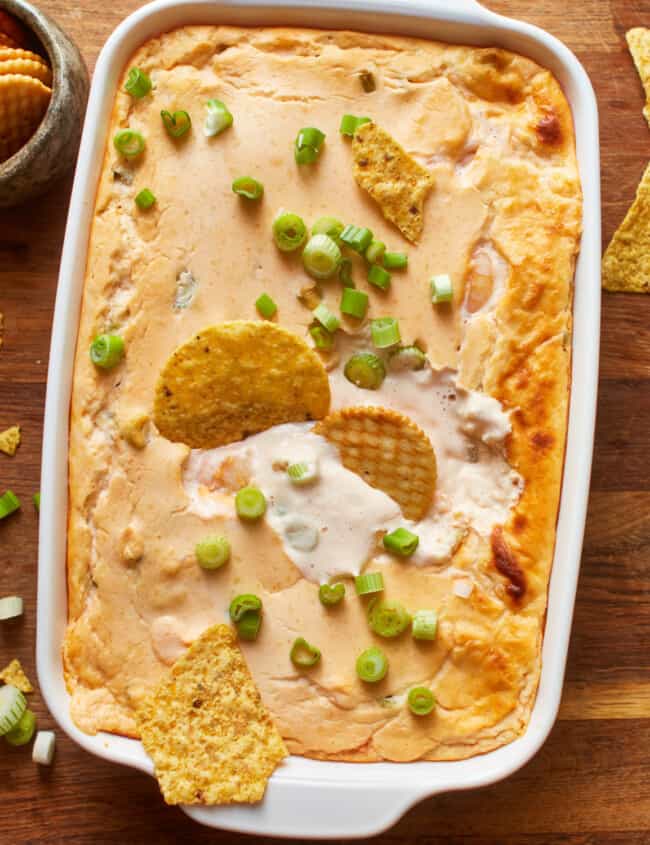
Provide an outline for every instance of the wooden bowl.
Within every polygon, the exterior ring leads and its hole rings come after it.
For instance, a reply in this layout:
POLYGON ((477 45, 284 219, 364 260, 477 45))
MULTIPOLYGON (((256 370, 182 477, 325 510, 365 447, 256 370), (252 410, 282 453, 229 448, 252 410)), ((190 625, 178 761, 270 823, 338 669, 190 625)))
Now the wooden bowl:
POLYGON ((88 73, 78 48, 56 23, 40 10, 24 0, 0 0, 0 8, 16 18, 31 31, 47 55, 53 73, 52 94, 46 114, 34 134, 19 151, 0 165, 0 207, 15 206, 45 191, 71 168, 76 161, 89 87, 88 73))

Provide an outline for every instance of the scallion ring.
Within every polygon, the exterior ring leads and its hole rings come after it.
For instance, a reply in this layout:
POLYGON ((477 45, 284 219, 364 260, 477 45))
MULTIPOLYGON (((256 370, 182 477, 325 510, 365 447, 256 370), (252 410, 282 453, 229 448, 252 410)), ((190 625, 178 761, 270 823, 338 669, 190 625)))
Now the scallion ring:
POLYGON ((319 588, 319 600, 324 606, 329 607, 337 605, 343 600, 346 591, 345 584, 340 582, 333 584, 321 584, 319 588))
POLYGON ((274 220, 272 230, 275 243, 278 248, 284 252, 291 252, 297 250, 303 243, 307 236, 307 228, 303 220, 298 215, 288 212, 283 211, 278 214, 274 220))
POLYGON ((136 195, 135 200, 136 205, 143 211, 151 208, 156 202, 156 198, 152 191, 148 188, 144 188, 136 195))
POLYGON ((320 303, 313 311, 312 313, 314 317, 328 332, 333 333, 337 331, 340 326, 340 321, 338 317, 330 311, 324 303, 320 303))
POLYGON ((381 387, 386 373, 383 361, 375 355, 371 353, 354 353, 347 362, 344 368, 344 374, 347 379, 358 387, 363 389, 376 390, 381 387))
POLYGON ((20 507, 20 501, 16 495, 11 490, 7 490, 0 498, 0 519, 2 519, 17 511, 20 507))
POLYGON ((434 640, 437 634, 438 620, 437 613, 433 610, 430 609, 426 610, 418 610, 413 614, 412 625, 412 635, 414 639, 425 640, 434 640))
POLYGON ((316 647, 307 642, 302 636, 295 639, 290 652, 290 658, 293 664, 300 668, 309 668, 317 664, 321 658, 321 651, 316 647))
POLYGON ((355 577, 355 585, 356 593, 360 596, 374 594, 383 591, 384 587, 383 575, 379 572, 370 572, 355 577))
POLYGON ((377 647, 373 646, 362 652, 358 657, 356 663, 356 669, 358 677, 363 681, 367 683, 375 683, 380 681, 386 676, 388 669, 388 661, 383 651, 377 647))
POLYGON ((448 274, 434 275, 430 280, 431 296, 433 304, 438 304, 452 301, 453 297, 453 291, 452 280, 448 274))
POLYGON ((366 314, 368 306, 368 294, 364 292, 351 287, 344 287, 341 298, 340 305, 340 309, 342 313, 362 320, 366 314))
POLYGON ((339 130, 342 135, 349 137, 353 137, 358 127, 366 123, 372 122, 370 117, 360 117, 350 114, 344 114, 342 117, 339 130))
POLYGON ((9 731, 3 737, 10 746, 23 746, 30 742, 35 731, 36 725, 36 718, 34 713, 30 710, 26 709, 17 724, 9 731))
POLYGON ((407 629, 411 621, 411 617, 404 607, 399 602, 391 601, 386 601, 380 598, 373 598, 368 607, 368 623, 373 632, 385 638, 392 638, 400 635, 407 629))
POLYGON ((382 317, 371 321, 371 334, 373 342, 376 348, 381 349, 388 348, 394 346, 400 342, 401 338, 398 321, 394 318, 390 317, 382 317))
POLYGON ((310 484, 317 480, 319 476, 319 469, 316 461, 301 461, 289 464, 286 471, 291 483, 297 486, 302 486, 310 484))
POLYGON ((233 124, 233 116, 230 112, 225 104, 219 99, 213 98, 207 101, 206 108, 207 111, 203 129, 205 137, 213 137, 218 135, 233 124))
POLYGON ((232 599, 229 608, 229 616, 236 628, 239 638, 245 640, 255 640, 261 626, 262 610, 262 603, 258 596, 254 594, 240 594, 232 599))
POLYGON ((261 518, 266 512, 266 498, 260 489, 253 486, 246 486, 238 491, 235 497, 235 506, 237 514, 240 518, 246 521, 255 521, 261 518))
POLYGON ((264 188, 261 182, 251 177, 243 176, 234 180, 232 184, 232 191, 236 194, 248 200, 255 201, 261 199, 264 193, 264 188))
POLYGON ((303 264, 306 271, 309 275, 318 280, 323 280, 332 277, 336 272, 342 257, 340 248, 334 239, 325 234, 316 234, 309 239, 302 253, 303 264))
POLYGON ((419 537, 404 527, 399 527, 392 532, 387 534, 383 538, 383 545, 389 551, 395 554, 403 557, 407 557, 413 554, 417 549, 419 542, 419 537))
POLYGON ((277 306, 275 302, 267 293, 262 293, 255 302, 255 307, 263 318, 270 319, 274 316, 277 311, 277 306))
POLYGON ((412 688, 409 692, 407 701, 409 708, 414 715, 422 716, 430 714, 433 710, 436 704, 435 697, 428 687, 421 686, 412 688))
POLYGON ((147 95, 152 90, 152 83, 150 77, 138 67, 132 67, 129 71, 125 85, 125 91, 136 99, 140 99, 147 95))
POLYGON ((341 241, 347 246, 363 256, 373 239, 373 234, 370 229, 357 227, 353 225, 347 225, 343 230, 340 236, 341 241))
POLYGON ((352 277, 352 261, 348 258, 343 258, 339 264, 338 275, 339 280, 344 287, 354 288, 355 284, 352 277))
POLYGON ((170 137, 177 139, 182 137, 191 129, 191 118, 187 111, 179 110, 172 113, 166 110, 161 110, 161 117, 166 130, 170 137))
POLYGON ((135 158, 141 154, 145 148, 145 141, 143 136, 140 132, 129 129, 122 129, 117 132, 113 138, 113 142, 116 149, 121 155, 128 159, 135 158))
POLYGON ((294 154, 296 163, 300 165, 316 163, 320 155, 323 143, 325 139, 325 134, 319 129, 312 127, 307 127, 300 130, 297 135, 294 147, 294 154))
POLYGON ((383 265, 386 270, 402 270, 407 268, 408 264, 408 255, 404 253, 392 252, 385 252, 383 255, 383 265))
POLYGON ((202 568, 208 570, 214 570, 222 567, 230 559, 231 548, 229 540, 225 536, 219 535, 209 535, 198 542, 195 547, 195 553, 197 561, 202 568))
POLYGON ((407 346, 396 349, 392 351, 388 360, 388 366, 390 370, 395 372, 408 371, 417 371, 423 369, 427 362, 426 355, 417 346, 407 346))
POLYGON ((311 231, 312 235, 324 234, 331 238, 338 243, 340 235, 344 228, 344 224, 339 219, 332 217, 326 216, 318 219, 313 225, 311 231))
POLYGON ((370 264, 377 263, 381 264, 386 248, 385 244, 381 241, 373 240, 368 247, 365 254, 366 259, 370 264))
POLYGON ((120 363, 124 355, 125 346, 123 340, 119 335, 109 334, 103 334, 96 337, 91 344, 89 352, 92 363, 96 366, 102 369, 111 369, 120 363))
POLYGON ((6 684, 0 688, 0 735, 5 735, 17 725, 26 709, 26 700, 22 692, 14 686, 10 684, 6 684))
POLYGON ((367 278, 369 283, 382 290, 386 290, 390 287, 391 279, 391 274, 377 264, 374 264, 369 267, 367 278))
POLYGON ((329 351, 333 346, 334 340, 333 335, 320 325, 314 325, 309 328, 309 332, 316 347, 318 349, 322 351, 329 351))

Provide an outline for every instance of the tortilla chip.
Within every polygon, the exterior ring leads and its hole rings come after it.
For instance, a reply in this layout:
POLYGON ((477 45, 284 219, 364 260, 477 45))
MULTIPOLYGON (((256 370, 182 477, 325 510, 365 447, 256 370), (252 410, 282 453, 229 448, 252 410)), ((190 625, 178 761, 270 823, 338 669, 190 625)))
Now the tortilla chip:
POLYGON ((626 38, 630 52, 632 56, 646 94, 646 104, 643 110, 643 114, 650 125, 650 29, 639 27, 629 30, 626 34, 626 38))
POLYGON ((423 229, 423 209, 425 200, 434 183, 432 174, 418 163, 385 131, 373 123, 365 123, 356 130, 352 143, 354 176, 359 186, 368 192, 380 207, 385 217, 396 226, 408 240, 414 243, 418 241, 423 229))
POLYGON ((282 423, 321 419, 327 412, 331 401, 328 377, 319 356, 301 339, 287 330, 267 321, 232 321, 207 328, 176 350, 164 366, 157 385, 154 406, 154 421, 161 433, 170 440, 183 442, 194 448, 212 448, 232 442, 282 423))
POLYGON ((287 753, 285 745, 262 702, 231 628, 226 625, 215 625, 204 632, 174 665, 151 695, 146 698, 137 715, 143 746, 152 759, 163 796, 168 804, 214 804, 253 803, 262 800, 269 777, 287 753))
POLYGON ((0 433, 0 451, 10 456, 14 456, 21 441, 21 432, 20 427, 16 425, 0 433))
POLYGON ((398 503, 405 517, 417 521, 425 515, 431 505, 437 476, 435 452, 427 436, 419 427, 404 415, 382 407, 352 407, 332 413, 314 427, 314 432, 328 439, 338 448, 343 465, 360 476, 371 486, 381 490, 398 503))
POLYGON ((638 187, 636 197, 625 218, 614 235, 604 255, 602 263, 602 285, 606 290, 648 293, 650 288, 650 165, 648 165, 638 187))
POLYGON ((5 684, 9 684, 14 686, 24 693, 29 693, 33 692, 33 687, 26 675, 18 659, 13 659, 6 667, 0 671, 0 678, 5 684))

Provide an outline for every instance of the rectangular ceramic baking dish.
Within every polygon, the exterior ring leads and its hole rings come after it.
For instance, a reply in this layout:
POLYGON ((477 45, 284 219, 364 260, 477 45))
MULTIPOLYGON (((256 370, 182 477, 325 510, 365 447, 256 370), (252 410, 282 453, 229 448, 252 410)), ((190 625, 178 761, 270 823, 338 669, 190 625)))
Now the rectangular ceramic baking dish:
POLYGON ((581 551, 590 476, 598 374, 600 299, 600 220, 598 131, 596 102, 588 76, 573 54, 552 36, 528 24, 495 15, 472 0, 180 0, 159 0, 136 11, 115 30, 100 54, 93 79, 66 230, 55 311, 49 367, 42 462, 37 635, 37 669, 42 693, 54 718, 69 736, 94 755, 152 773, 152 764, 138 741, 107 734, 88 736, 77 729, 71 720, 62 669, 61 647, 66 621, 66 508, 69 410, 74 354, 91 217, 116 84, 126 62, 139 44, 160 33, 188 23, 315 26, 410 35, 463 44, 501 46, 531 57, 556 75, 568 98, 574 118, 579 166, 584 194, 584 232, 575 277, 572 387, 566 460, 550 589, 540 685, 528 729, 520 739, 493 752, 458 762, 435 762, 355 764, 317 761, 293 757, 275 773, 260 805, 217 808, 187 808, 188 815, 206 825, 231 830, 304 839, 366 837, 386 829, 419 800, 437 793, 483 786, 505 778, 526 763, 543 744, 554 722, 560 702, 581 551))

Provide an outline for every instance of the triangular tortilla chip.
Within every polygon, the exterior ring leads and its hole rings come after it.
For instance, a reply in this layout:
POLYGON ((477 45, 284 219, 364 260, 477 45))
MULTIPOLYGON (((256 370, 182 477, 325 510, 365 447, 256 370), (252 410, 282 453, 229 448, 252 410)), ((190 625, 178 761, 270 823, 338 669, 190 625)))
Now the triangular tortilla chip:
POLYGON ((606 290, 645 293, 650 292, 650 165, 648 165, 638 187, 636 197, 625 218, 613 237, 604 255, 602 263, 602 285, 606 290))
POLYGON ((630 52, 632 56, 644 88, 646 96, 646 104, 643 110, 644 116, 650 125, 650 29, 640 27, 629 30, 626 34, 626 38, 630 52))
POLYGON ((0 679, 6 684, 12 685, 24 693, 29 693, 33 692, 33 687, 26 675, 18 659, 13 659, 6 667, 0 671, 0 679))
POLYGON ((13 426, 8 429, 0 433, 0 451, 10 456, 14 456, 21 441, 20 426, 13 426))

